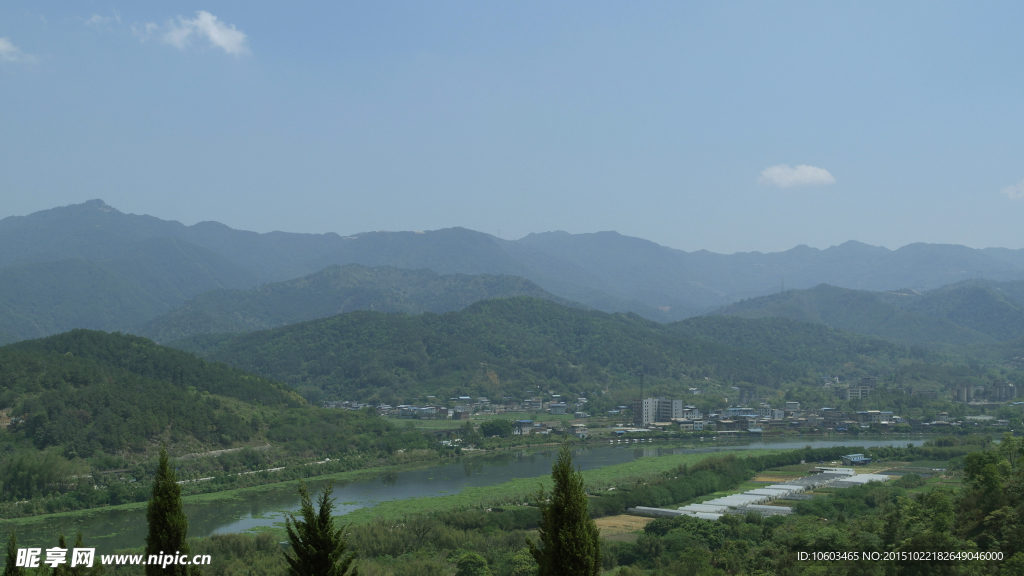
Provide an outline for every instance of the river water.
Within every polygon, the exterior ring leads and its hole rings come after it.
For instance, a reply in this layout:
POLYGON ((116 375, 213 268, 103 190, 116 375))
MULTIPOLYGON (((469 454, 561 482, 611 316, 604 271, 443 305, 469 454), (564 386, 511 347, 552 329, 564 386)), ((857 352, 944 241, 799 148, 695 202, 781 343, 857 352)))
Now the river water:
MULTIPOLYGON (((523 478, 533 478, 550 474, 556 449, 530 453, 510 453, 463 458, 460 462, 407 471, 387 472, 377 477, 336 484, 333 492, 337 513, 342 514, 386 501, 454 494, 467 487, 483 487, 523 478)), ((77 530, 86 535, 86 543, 102 554, 118 549, 143 546, 147 529, 144 508, 129 511, 101 509, 90 512, 39 517, 37 521, 18 526, 19 542, 26 546, 53 546, 60 531, 72 537, 77 530)), ((285 512, 298 510, 299 500, 293 483, 280 488, 248 493, 242 498, 183 505, 189 520, 189 536, 240 532, 250 529, 283 523, 285 512)), ((847 445, 869 447, 923 443, 924 437, 905 437, 899 440, 853 440, 772 441, 722 445, 716 440, 684 446, 662 443, 644 444, 590 445, 574 452, 574 464, 585 470, 665 455, 765 448, 777 449, 818 448, 847 445)), ((319 492, 325 481, 308 482, 310 494, 319 492)))

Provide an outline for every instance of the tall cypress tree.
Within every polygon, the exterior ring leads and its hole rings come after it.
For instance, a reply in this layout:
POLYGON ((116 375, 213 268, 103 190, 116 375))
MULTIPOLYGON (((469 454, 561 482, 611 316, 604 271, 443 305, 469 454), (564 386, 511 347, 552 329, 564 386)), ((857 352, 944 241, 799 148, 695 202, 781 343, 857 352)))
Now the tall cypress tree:
POLYGON ((589 513, 587 497, 582 472, 577 468, 573 468, 570 445, 567 439, 561 446, 552 470, 553 488, 549 497, 542 488, 537 496, 542 516, 539 525, 540 547, 528 540, 530 550, 538 565, 538 576, 599 576, 601 569, 599 530, 589 513))
MULTIPOLYGON (((70 556, 67 556, 64 564, 57 565, 51 572, 51 576, 70 576, 72 573, 69 566, 70 556)), ((63 533, 59 533, 57 547, 68 551, 68 547, 66 539, 63 533)))
POLYGON ((25 572, 24 568, 16 566, 17 554, 17 548, 18 550, 16 531, 12 530, 9 537, 6 550, 6 564, 2 576, 24 576, 25 572))
MULTIPOLYGON (((174 470, 170 467, 168 455, 165 448, 161 447, 158 468, 154 479, 152 496, 148 503, 147 520, 149 529, 146 541, 146 555, 174 554, 178 553, 189 555, 190 551, 187 541, 188 522, 182 507, 180 490, 174 470)), ((146 576, 186 576, 199 574, 198 569, 189 566, 172 564, 166 567, 146 564, 146 576)))
POLYGON ((292 576, 357 576, 357 569, 353 564, 356 556, 353 551, 346 554, 347 542, 344 536, 344 526, 335 529, 333 518, 333 499, 329 497, 333 489, 333 482, 328 482, 318 498, 317 509, 314 510, 305 482, 300 482, 299 491, 301 502, 301 519, 297 519, 294 514, 289 514, 286 520, 286 529, 291 546, 292 554, 284 553, 289 567, 288 574, 292 576))
MULTIPOLYGON (((104 566, 100 563, 98 559, 94 559, 94 563, 91 568, 80 565, 69 569, 69 573, 73 576, 103 576, 106 572, 104 566)), ((73 548, 85 548, 83 534, 78 531, 73 548)))

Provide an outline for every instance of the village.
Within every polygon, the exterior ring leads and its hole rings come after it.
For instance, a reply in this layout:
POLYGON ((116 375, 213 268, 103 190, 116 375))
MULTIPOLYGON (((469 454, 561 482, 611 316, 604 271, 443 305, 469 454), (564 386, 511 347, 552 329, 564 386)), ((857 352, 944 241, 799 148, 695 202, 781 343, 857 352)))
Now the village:
MULTIPOLYGON (((444 402, 431 395, 423 405, 377 405, 348 401, 323 402, 324 409, 371 410, 384 417, 421 421, 427 427, 440 431, 437 425, 427 425, 432 421, 483 421, 499 418, 512 419, 512 435, 555 434, 570 433, 580 438, 609 435, 615 437, 668 433, 725 438, 729 437, 774 436, 793 434, 940 433, 1008 427, 1011 422, 983 412, 1006 404, 1020 406, 1014 384, 994 385, 990 391, 965 385, 951 391, 952 399, 979 414, 954 416, 947 412, 939 412, 930 420, 907 417, 890 410, 846 410, 825 406, 807 406, 798 401, 743 403, 705 412, 681 399, 648 396, 592 416, 587 410, 587 397, 570 398, 559 394, 521 399, 506 397, 496 402, 484 397, 457 396, 444 402)), ((876 390, 876 378, 860 378, 856 383, 834 389, 835 400, 866 399, 876 390)), ((936 398, 933 391, 928 397, 936 398)))

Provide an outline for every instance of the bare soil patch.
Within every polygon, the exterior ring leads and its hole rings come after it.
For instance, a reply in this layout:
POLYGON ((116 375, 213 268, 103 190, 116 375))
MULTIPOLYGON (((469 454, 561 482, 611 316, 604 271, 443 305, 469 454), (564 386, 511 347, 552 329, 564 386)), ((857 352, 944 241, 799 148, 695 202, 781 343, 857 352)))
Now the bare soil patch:
POLYGON ((601 532, 601 537, 607 540, 631 542, 636 540, 643 529, 646 525, 654 520, 654 518, 628 515, 620 515, 595 519, 595 523, 601 532))

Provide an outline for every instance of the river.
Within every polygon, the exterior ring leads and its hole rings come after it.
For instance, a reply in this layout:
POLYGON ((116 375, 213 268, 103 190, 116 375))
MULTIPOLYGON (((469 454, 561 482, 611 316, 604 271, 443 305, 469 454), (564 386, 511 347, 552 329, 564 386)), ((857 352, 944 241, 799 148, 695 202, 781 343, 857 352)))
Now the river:
MULTIPOLYGON (((517 479, 539 477, 550 473, 555 449, 529 453, 510 452, 462 458, 460 462, 419 469, 384 473, 376 477, 336 484, 333 492, 337 513, 342 514, 386 501, 454 494, 465 488, 489 486, 517 479)), ((19 542, 24 546, 53 546, 60 530, 73 539, 76 530, 85 533, 87 545, 96 547, 99 553, 108 553, 118 549, 143 546, 146 532, 145 508, 130 510, 114 510, 101 508, 90 512, 40 517, 38 521, 18 526, 19 542)), ((285 512, 298 510, 299 504, 295 484, 245 493, 245 498, 216 500, 211 502, 185 503, 184 508, 189 520, 189 536, 198 536, 236 532, 283 523, 285 512)), ((716 441, 698 442, 695 448, 692 441, 685 446, 664 443, 603 445, 593 444, 574 452, 574 464, 585 470, 665 455, 765 448, 778 449, 794 449, 806 446, 817 448, 847 445, 868 447, 911 444, 921 445, 925 438, 917 436, 898 440, 805 440, 767 441, 721 445, 716 441)), ((326 481, 321 480, 308 482, 310 494, 316 494, 326 481)))

